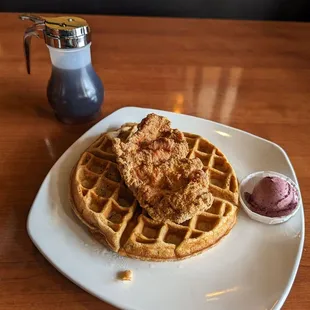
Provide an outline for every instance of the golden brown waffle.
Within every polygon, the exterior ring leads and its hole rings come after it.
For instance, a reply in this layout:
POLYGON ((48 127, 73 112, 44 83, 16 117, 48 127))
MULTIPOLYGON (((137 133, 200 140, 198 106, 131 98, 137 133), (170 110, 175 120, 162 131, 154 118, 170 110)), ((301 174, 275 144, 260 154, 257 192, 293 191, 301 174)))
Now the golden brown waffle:
POLYGON ((112 150, 112 137, 116 136, 125 141, 129 135, 136 131, 136 124, 126 124, 118 131, 101 135, 83 154, 72 172, 71 183, 71 194, 73 210, 81 220, 90 230, 95 237, 116 252, 122 255, 145 260, 157 261, 176 260, 183 259, 199 253, 215 244, 231 230, 236 221, 238 198, 238 184, 236 176, 231 166, 224 155, 212 144, 199 136, 185 133, 186 138, 190 148, 189 157, 199 157, 202 161, 210 181, 209 189, 215 198, 212 207, 206 211, 181 224, 176 224, 169 221, 160 224, 151 219, 138 205, 137 201, 125 185, 118 171, 115 155, 112 150))
POLYGON ((232 167, 223 153, 207 140, 197 135, 192 134, 188 133, 184 133, 190 150, 188 156, 190 158, 200 158, 208 175, 210 182, 209 189, 213 196, 223 199, 238 205, 238 199, 239 195, 238 184, 237 178, 234 171, 232 167))

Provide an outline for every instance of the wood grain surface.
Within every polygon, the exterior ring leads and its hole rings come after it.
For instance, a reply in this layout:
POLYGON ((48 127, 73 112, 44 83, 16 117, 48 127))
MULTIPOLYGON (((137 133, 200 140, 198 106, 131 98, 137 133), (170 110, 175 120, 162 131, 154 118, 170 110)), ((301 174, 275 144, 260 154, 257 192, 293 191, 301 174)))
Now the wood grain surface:
MULTIPOLYGON (((307 225, 309 221, 310 185, 310 24, 296 23, 258 22, 210 20, 85 16, 93 29, 93 65, 104 83, 106 91, 105 102, 102 111, 103 117, 124 106, 136 106, 160 109, 198 116, 242 129, 278 143, 286 150, 296 170, 303 196, 307 225)), ((32 50, 32 73, 29 77, 26 73, 22 47, 22 37, 26 24, 18 20, 16 14, 0 14, 0 225, 0 309, 116 309, 83 291, 63 276, 46 261, 31 242, 26 231, 26 219, 33 200, 47 172, 67 148, 93 124, 70 126, 59 123, 54 117, 46 99, 46 86, 51 70, 47 48, 42 40, 33 39, 32 50)), ((301 264, 292 289, 283 309, 310 309, 310 273, 309 232, 306 228, 306 239, 301 264)))

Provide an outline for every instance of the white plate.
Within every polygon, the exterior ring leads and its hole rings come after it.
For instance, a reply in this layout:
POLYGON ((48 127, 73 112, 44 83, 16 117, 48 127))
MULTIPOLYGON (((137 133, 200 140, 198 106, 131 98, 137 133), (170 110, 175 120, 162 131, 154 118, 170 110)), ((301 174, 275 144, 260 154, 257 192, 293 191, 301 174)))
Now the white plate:
POLYGON ((110 252, 93 240, 71 211, 68 199, 68 183, 71 169, 87 146, 101 133, 109 129, 116 128, 125 122, 138 122, 149 113, 154 112, 167 117, 172 121, 172 126, 188 132, 199 134, 205 137, 222 150, 234 167, 239 180, 253 172, 263 170, 271 170, 287 175, 298 185, 293 168, 286 153, 276 144, 239 130, 213 122, 189 116, 154 110, 129 107, 118 110, 98 123, 70 147, 56 163, 46 177, 32 206, 28 219, 28 233, 37 247, 54 266, 72 281, 90 293, 120 308, 141 310, 158 309, 278 309, 282 306, 289 292, 295 277, 301 257, 304 239, 304 214, 302 205, 296 215, 284 224, 269 226, 253 221, 240 209, 237 223, 228 236, 213 248, 199 256, 179 262, 151 263, 122 257, 110 252), (130 282, 116 281, 116 272, 130 268, 134 274, 134 280, 130 282))

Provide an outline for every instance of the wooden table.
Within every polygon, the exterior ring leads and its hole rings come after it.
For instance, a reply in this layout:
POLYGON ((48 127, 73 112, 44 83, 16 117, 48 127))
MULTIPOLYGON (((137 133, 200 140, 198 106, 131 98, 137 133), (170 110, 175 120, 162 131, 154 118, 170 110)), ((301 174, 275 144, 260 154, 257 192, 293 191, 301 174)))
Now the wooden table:
MULTIPOLYGON (((124 106, 137 106, 168 110, 209 119, 242 129, 280 144, 288 152, 298 176, 306 209, 310 202, 310 24, 207 20, 85 16, 93 29, 93 64, 105 83, 106 95, 102 112, 104 116, 124 106)), ((48 52, 42 40, 33 39, 32 76, 26 74, 22 45, 22 37, 26 24, 18 20, 16 14, 0 14, 0 21, 0 237, 0 309, 115 309, 83 291, 64 277, 46 261, 31 242, 26 231, 26 219, 33 200, 45 176, 54 163, 71 144, 92 125, 67 126, 56 121, 48 104, 45 93, 50 71, 48 52)), ((310 236, 308 230, 300 268, 291 292, 283 309, 310 309, 310 254, 308 250, 310 236)), ((306 221, 309 222, 309 214, 306 210, 306 221)))

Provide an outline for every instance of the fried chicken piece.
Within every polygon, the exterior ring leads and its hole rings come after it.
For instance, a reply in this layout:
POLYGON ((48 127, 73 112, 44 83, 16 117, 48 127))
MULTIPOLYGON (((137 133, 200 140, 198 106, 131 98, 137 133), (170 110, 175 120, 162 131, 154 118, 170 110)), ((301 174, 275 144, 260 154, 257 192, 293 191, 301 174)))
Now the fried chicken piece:
POLYGON ((113 148, 116 155, 120 171, 126 184, 131 190, 138 200, 142 208, 146 209, 150 217, 157 221, 162 222, 166 220, 170 220, 177 223, 181 223, 191 218, 198 212, 210 208, 213 200, 212 194, 208 192, 208 180, 205 173, 202 169, 203 165, 199 158, 191 159, 186 158, 189 148, 183 133, 176 129, 171 129, 169 120, 155 114, 149 114, 138 126, 137 131, 133 134, 124 142, 117 138, 113 139, 113 148))
POLYGON ((168 162, 162 164, 153 168, 151 172, 150 166, 144 170, 145 166, 138 170, 140 175, 147 178, 144 185, 139 188, 139 201, 142 207, 144 207, 148 213, 154 220, 162 222, 168 219, 177 223, 181 223, 193 217, 197 212, 202 211, 211 206, 213 199, 212 195, 208 191, 208 180, 203 169, 203 164, 199 158, 191 159, 184 158, 176 160, 172 159, 168 162))

